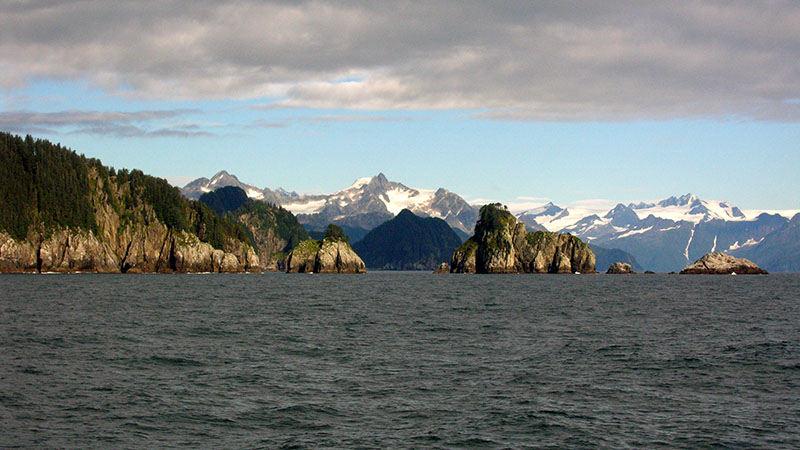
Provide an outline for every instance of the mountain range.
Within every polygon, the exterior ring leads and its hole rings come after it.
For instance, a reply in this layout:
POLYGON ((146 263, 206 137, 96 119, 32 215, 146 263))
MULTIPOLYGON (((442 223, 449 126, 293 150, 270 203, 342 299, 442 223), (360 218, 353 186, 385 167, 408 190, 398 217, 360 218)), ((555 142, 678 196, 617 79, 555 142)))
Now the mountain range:
MULTIPOLYGON (((677 271, 709 252, 722 252, 750 258, 762 267, 771 271, 800 270, 789 260, 795 249, 800 248, 800 240, 787 238, 797 231, 796 217, 790 221, 793 212, 745 211, 727 202, 704 200, 690 193, 653 202, 621 203, 607 211, 561 207, 551 202, 535 208, 511 212, 532 231, 549 231, 573 234, 595 247, 619 250, 630 255, 624 257, 638 262, 643 269, 658 271, 677 271)), ((244 183, 222 170, 210 179, 200 178, 186 185, 181 192, 190 199, 226 185, 240 186, 251 198, 279 204, 296 215, 299 222, 310 230, 322 230, 329 223, 340 224, 357 241, 369 231, 407 209, 419 216, 441 218, 463 238, 473 232, 480 205, 471 205, 460 196, 443 188, 434 189, 412 188, 387 179, 382 173, 372 177, 360 178, 348 187, 330 194, 302 195, 282 189, 259 188, 244 183)))
POLYGON ((362 228, 364 233, 393 218, 405 208, 419 216, 440 218, 453 228, 467 234, 471 233, 477 218, 479 207, 471 205, 461 197, 443 188, 433 189, 411 188, 397 182, 389 181, 382 172, 373 177, 360 178, 348 187, 330 194, 302 195, 279 188, 275 190, 267 188, 262 189, 243 183, 235 176, 221 170, 211 178, 199 178, 182 187, 181 192, 190 199, 197 199, 204 193, 226 186, 237 186, 244 190, 250 198, 278 204, 296 215, 299 222, 311 230, 323 230, 330 223, 352 228, 362 228))

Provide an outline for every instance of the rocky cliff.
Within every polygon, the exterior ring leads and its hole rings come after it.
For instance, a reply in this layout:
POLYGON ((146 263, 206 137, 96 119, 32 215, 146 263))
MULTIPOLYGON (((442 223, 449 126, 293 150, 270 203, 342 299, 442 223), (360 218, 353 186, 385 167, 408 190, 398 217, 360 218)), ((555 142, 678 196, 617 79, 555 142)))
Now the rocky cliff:
POLYGON ((683 269, 679 274, 767 274, 767 271, 761 269, 754 263, 744 258, 738 258, 720 253, 709 253, 700 258, 699 260, 683 269))
POLYGON ((241 188, 234 186, 227 186, 202 195, 199 200, 213 209, 220 215, 242 226, 252 238, 256 253, 264 269, 270 271, 286 270, 286 258, 289 252, 301 242, 309 238, 308 234, 292 213, 282 207, 264 202, 248 199, 246 194, 241 188))
POLYGON ((524 223, 518 222, 514 216, 499 204, 490 204, 481 208, 474 235, 455 251, 451 260, 451 272, 463 273, 595 273, 595 257, 589 246, 574 236, 541 231, 527 232, 524 223))
POLYGON ((292 250, 287 259, 287 273, 366 273, 364 261, 351 248, 346 237, 341 234, 341 228, 330 224, 325 236, 321 241, 309 240, 302 242, 292 250))
POLYGON ((261 266, 244 230, 220 218, 204 205, 183 199, 178 191, 163 180, 147 176, 139 171, 115 171, 64 148, 42 141, 5 135, 0 152, 1 171, 0 198, 4 199, 0 224, 0 272, 97 272, 110 273, 175 272, 226 272, 261 271, 261 266))

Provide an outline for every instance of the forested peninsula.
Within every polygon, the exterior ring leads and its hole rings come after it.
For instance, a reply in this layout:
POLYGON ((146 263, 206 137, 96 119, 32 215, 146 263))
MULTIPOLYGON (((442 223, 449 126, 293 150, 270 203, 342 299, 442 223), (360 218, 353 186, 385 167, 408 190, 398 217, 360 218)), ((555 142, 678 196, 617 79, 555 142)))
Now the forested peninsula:
POLYGON ((260 271, 264 268, 255 250, 252 237, 242 225, 220 216, 203 203, 186 199, 165 180, 149 176, 138 170, 117 170, 104 166, 98 159, 88 158, 50 141, 0 133, 0 272, 93 272, 112 273, 229 272, 260 271))

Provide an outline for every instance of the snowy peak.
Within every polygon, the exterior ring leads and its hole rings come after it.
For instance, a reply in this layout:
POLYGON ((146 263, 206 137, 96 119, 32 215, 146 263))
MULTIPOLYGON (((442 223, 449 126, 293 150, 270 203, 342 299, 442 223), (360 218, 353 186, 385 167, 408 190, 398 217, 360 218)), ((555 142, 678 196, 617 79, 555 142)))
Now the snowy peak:
POLYGON ((202 194, 213 191, 222 187, 235 186, 244 190, 250 198, 263 199, 263 194, 261 190, 253 186, 241 182, 237 177, 230 174, 226 170, 221 170, 214 175, 211 179, 205 178, 199 178, 185 185, 181 190, 182 194, 187 197, 193 199, 198 199, 202 194))
POLYGON ((635 212, 640 219, 644 219, 649 216, 676 221, 684 221, 698 223, 713 220, 746 220, 745 216, 740 209, 723 201, 709 201, 703 200, 690 193, 677 197, 670 197, 655 203, 647 203, 629 204, 628 207, 635 212))
POLYGON ((635 224, 640 220, 638 216, 630 206, 626 206, 619 203, 602 218, 610 219, 610 223, 615 226, 629 226, 635 224))
POLYGON ((691 193, 688 193, 684 195, 679 197, 673 196, 658 202, 657 205, 661 207, 684 206, 696 204, 699 199, 691 193))
POLYGON ((229 173, 225 170, 221 170, 210 179, 203 177, 197 179, 189 183, 180 189, 182 194, 188 198, 197 200, 202 194, 213 191, 223 187, 233 186, 238 187, 245 191, 248 197, 252 199, 266 201, 278 204, 284 199, 297 197, 299 195, 295 192, 288 192, 280 188, 274 191, 266 188, 262 189, 256 187, 242 182, 236 176, 229 173))
POLYGON ((408 187, 398 182, 390 181, 382 172, 375 176, 356 179, 349 187, 327 195, 301 196, 281 202, 281 206, 299 215, 302 222, 318 225, 325 221, 345 223, 370 228, 374 226, 373 222, 380 220, 387 220, 406 209, 419 216, 443 218, 450 226, 467 232, 471 231, 477 218, 478 208, 470 205, 460 197, 442 188, 436 190, 408 187))
POLYGON ((545 216, 549 216, 556 217, 565 210, 549 201, 547 204, 534 208, 524 211, 518 215, 520 216, 525 215, 533 218, 538 217, 545 216))
POLYGON ((209 185, 214 186, 220 185, 220 187, 227 186, 235 185, 241 183, 236 176, 231 176, 227 171, 223 170, 213 176, 209 184, 209 185))

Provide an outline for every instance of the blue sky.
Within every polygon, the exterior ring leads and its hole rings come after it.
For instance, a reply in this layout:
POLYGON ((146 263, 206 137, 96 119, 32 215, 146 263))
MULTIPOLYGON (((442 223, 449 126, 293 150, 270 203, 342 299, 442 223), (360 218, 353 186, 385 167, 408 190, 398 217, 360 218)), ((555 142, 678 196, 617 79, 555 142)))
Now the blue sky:
POLYGON ((116 167, 136 168, 178 182, 226 170, 254 186, 329 193, 347 186, 356 178, 382 173, 412 187, 444 187, 472 201, 539 202, 550 200, 562 205, 598 198, 611 203, 658 199, 691 192, 703 198, 726 200, 745 209, 800 209, 800 8, 791 2, 743 3, 699 2, 676 8, 641 2, 538 4, 509 2, 494 8, 481 2, 408 2, 393 8, 368 2, 231 2, 227 3, 137 2, 84 3, 65 1, 54 5, 26 2, 0 3, 0 130, 51 139, 116 167))

